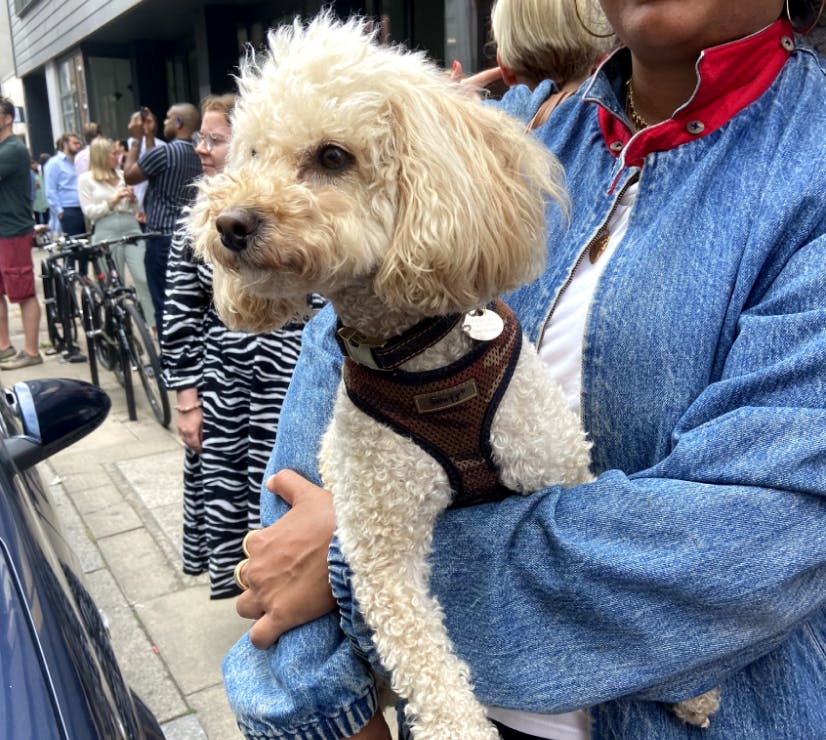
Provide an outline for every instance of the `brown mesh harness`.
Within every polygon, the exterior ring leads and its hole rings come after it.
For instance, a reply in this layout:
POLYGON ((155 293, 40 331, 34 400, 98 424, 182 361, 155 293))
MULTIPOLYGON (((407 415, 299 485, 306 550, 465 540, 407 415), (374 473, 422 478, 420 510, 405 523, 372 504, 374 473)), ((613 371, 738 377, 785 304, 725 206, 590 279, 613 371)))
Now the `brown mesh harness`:
POLYGON ((443 466, 454 492, 451 507, 461 507, 499 500, 514 493, 499 482, 491 454, 490 435, 492 420, 514 371, 521 347, 522 337, 521 328, 512 311, 499 300, 494 307, 504 321, 504 330, 495 340, 479 343, 464 357, 446 367, 424 372, 412 373, 399 370, 385 371, 372 369, 345 357, 343 377, 348 396, 359 409, 416 443, 443 466))

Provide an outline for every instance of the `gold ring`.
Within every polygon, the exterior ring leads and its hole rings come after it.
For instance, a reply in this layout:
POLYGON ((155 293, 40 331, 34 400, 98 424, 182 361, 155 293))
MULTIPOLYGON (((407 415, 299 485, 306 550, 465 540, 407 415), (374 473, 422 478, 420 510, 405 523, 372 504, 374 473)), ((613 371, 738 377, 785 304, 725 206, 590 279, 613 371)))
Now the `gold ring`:
POLYGON ((259 530, 249 530, 245 535, 242 540, 242 549, 245 556, 249 557, 250 555, 247 544, 249 538, 252 534, 259 530))
POLYGON ((245 591, 249 589, 249 585, 243 580, 241 575, 243 567, 249 562, 249 558, 245 558, 237 563, 234 569, 234 580, 238 587, 245 591))

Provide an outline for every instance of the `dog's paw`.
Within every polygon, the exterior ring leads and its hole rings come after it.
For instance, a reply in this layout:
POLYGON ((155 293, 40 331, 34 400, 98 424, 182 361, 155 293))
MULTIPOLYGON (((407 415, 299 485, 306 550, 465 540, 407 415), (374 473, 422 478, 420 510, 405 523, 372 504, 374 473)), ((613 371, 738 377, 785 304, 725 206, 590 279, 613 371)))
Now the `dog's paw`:
POLYGON ((710 724, 710 717, 719 710, 721 693, 719 688, 715 688, 698 696, 672 705, 673 710, 676 716, 688 724, 702 728, 708 728, 710 724))

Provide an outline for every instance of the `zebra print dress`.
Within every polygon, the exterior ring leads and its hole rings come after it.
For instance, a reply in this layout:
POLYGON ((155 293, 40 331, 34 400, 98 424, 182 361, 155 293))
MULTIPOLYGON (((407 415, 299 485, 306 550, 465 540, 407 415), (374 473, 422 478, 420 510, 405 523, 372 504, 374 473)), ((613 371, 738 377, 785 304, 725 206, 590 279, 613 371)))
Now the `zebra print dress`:
POLYGON ((171 391, 197 387, 203 406, 203 441, 200 455, 187 448, 184 463, 183 528, 182 570, 188 574, 210 573, 210 599, 228 598, 240 593, 232 575, 236 564, 242 557, 241 541, 248 530, 259 527, 259 499, 263 474, 274 443, 281 405, 299 354, 303 324, 292 324, 279 331, 256 335, 230 331, 222 324, 212 303, 212 267, 194 259, 190 242, 179 227, 171 246, 167 275, 162 352, 165 384, 171 391))

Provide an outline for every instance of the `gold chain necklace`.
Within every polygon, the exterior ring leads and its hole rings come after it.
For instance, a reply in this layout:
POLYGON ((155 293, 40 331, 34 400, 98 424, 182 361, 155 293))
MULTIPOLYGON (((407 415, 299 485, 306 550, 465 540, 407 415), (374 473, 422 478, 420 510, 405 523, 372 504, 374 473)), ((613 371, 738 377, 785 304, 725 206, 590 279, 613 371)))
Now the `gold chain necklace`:
POLYGON ((636 129, 639 130, 647 128, 652 125, 639 115, 636 109, 634 102, 632 83, 630 77, 626 85, 627 90, 626 99, 626 111, 636 129))

